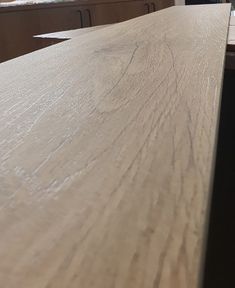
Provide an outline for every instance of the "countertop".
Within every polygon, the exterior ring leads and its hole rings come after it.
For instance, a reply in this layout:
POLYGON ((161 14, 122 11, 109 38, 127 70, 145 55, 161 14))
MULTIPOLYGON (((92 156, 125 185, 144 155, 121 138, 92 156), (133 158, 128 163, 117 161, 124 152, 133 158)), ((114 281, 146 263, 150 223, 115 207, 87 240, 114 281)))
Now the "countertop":
POLYGON ((15 0, 17 1, 1 2, 0 3, 0 7, 9 7, 21 5, 33 5, 37 4, 52 3, 60 3, 73 2, 73 0, 67 0, 69 1, 63 0, 15 0))
MULTIPOLYGON (((97 3, 107 3, 107 1, 103 0, 14 0, 16 1, 12 1, 0 2, 0 12, 11 11, 17 9, 15 10, 24 9, 36 9, 50 6, 50 7, 74 5, 85 5, 97 3)), ((109 3, 113 2, 117 2, 117 0, 108 0, 109 3)), ((119 2, 124 2, 130 0, 119 0, 119 2)))

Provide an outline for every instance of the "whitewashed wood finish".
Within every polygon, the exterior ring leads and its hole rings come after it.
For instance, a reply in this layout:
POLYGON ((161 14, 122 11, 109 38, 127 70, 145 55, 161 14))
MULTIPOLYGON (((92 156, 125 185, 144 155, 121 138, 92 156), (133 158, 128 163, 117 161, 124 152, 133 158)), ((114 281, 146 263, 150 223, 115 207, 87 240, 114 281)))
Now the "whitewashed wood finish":
POLYGON ((230 5, 208 5, 207 7, 195 6, 174 7, 102 29, 19 58, 0 65, 0 160, 0 287, 7 288, 199 288, 200 271, 202 263, 211 180, 213 176, 213 160, 215 152, 221 87, 230 9, 230 5))

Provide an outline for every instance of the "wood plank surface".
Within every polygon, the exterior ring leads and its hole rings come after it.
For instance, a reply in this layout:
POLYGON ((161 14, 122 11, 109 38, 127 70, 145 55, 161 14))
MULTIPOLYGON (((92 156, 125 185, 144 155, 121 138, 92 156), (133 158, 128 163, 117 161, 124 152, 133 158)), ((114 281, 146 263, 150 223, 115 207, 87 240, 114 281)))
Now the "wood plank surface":
POLYGON ((0 164, 0 287, 7 288, 199 288, 203 263, 214 163, 224 60, 230 11, 230 5, 219 5, 174 7, 95 31, 7 62, 0 64, 0 164))

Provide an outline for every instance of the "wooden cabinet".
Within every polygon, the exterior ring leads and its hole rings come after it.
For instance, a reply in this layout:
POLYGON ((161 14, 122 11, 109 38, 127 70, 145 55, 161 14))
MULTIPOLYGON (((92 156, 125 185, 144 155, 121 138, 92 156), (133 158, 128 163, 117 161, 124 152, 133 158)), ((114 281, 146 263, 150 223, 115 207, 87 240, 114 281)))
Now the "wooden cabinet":
POLYGON ((158 6, 156 2, 158 1, 154 0, 148 0, 150 1, 145 1, 145 5, 146 9, 148 12, 149 13, 150 13, 154 12, 158 10, 158 6))
POLYGON ((149 0, 148 2, 147 0, 145 4, 149 12, 150 13, 155 12, 159 10, 164 9, 171 6, 174 6, 174 0, 149 0))
POLYGON ((133 1, 124 0, 117 2, 104 0, 102 3, 98 0, 89 0, 85 2, 77 1, 65 3, 24 5, 15 7, 0 8, 0 37, 1 41, 0 54, 0 62, 34 51, 43 47, 45 47, 45 43, 40 42, 32 37, 35 35, 74 29, 99 25, 108 24, 124 21, 136 17, 146 14, 174 5, 174 0, 131 0, 133 1))
POLYGON ((5 51, 1 51, 1 62, 21 55, 27 53, 32 52, 38 48, 34 45, 31 39, 33 34, 40 32, 40 26, 39 15, 37 10, 33 10, 29 13, 26 11, 19 11, 8 13, 0 13, 0 33, 1 45, 5 51))
POLYGON ((13 12, 0 13, 0 32, 1 46, 3 47, 0 52, 0 62, 31 52, 43 47, 39 42, 40 41, 34 39, 33 36, 39 34, 72 29, 81 28, 82 26, 81 13, 76 5, 71 7, 67 7, 44 9, 33 9, 13 11, 13 12))
POLYGON ((164 9, 171 6, 174 6, 175 2, 174 0, 156 0, 154 1, 155 3, 158 11, 159 10, 164 9))
POLYGON ((169 7, 174 5, 174 0, 153 0, 145 1, 141 0, 139 1, 128 1, 113 3, 105 3, 99 4, 99 3, 92 5, 88 6, 85 10, 82 8, 82 16, 87 22, 83 21, 84 23, 83 27, 87 27, 92 26, 108 24, 124 21, 150 13, 169 7))
POLYGON ((144 1, 134 1, 130 2, 127 2, 117 3, 94 5, 92 8, 92 21, 94 25, 98 25, 114 23, 123 21, 143 15, 149 13, 149 11, 144 1))
POLYGON ((82 18, 82 12, 77 5, 76 6, 66 7, 57 8, 43 9, 38 10, 39 16, 39 25, 40 33, 50 33, 50 32, 66 30, 75 29, 83 27, 82 18))

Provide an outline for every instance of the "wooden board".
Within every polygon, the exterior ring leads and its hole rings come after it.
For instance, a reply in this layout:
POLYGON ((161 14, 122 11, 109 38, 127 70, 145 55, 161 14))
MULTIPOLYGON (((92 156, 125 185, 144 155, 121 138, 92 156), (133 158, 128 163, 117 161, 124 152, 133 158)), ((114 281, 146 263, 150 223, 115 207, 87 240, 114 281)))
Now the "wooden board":
POLYGON ((85 28, 70 30, 58 32, 43 34, 34 36, 34 37, 39 38, 58 39, 62 39, 66 40, 71 39, 75 37, 83 35, 89 32, 95 31, 99 29, 105 28, 106 27, 110 25, 100 25, 98 26, 97 26, 85 28))
POLYGON ((230 10, 230 5, 207 5, 174 7, 102 29, 10 61, 0 65, 0 110, 0 177, 1 181, 0 192, 0 279, 1 287, 14 288, 192 288, 199 287, 202 269, 215 154, 224 59, 230 10))

